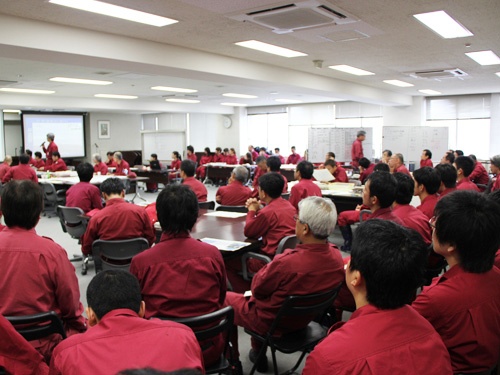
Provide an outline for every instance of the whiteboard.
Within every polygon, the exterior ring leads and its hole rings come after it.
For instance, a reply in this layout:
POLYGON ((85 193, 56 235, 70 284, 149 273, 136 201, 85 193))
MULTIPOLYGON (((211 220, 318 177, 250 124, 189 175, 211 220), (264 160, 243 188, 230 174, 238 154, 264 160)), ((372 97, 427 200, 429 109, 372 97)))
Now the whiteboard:
POLYGON ((310 128, 308 140, 309 160, 314 163, 324 162, 326 153, 331 151, 335 153, 337 161, 344 162, 351 162, 351 151, 352 145, 356 138, 357 133, 360 129, 366 131, 366 138, 363 142, 363 152, 365 157, 372 160, 373 148, 373 128, 329 128, 310 128))
POLYGON ((159 160, 172 160, 171 156, 173 151, 177 151, 182 155, 183 150, 186 148, 185 139, 185 132, 142 132, 142 144, 143 160, 149 160, 151 154, 156 152, 159 160))
POLYGON ((383 149, 388 149, 395 153, 400 153, 404 156, 405 163, 410 162, 418 162, 421 158, 422 150, 429 149, 432 153, 432 161, 439 162, 448 149, 448 127, 430 127, 426 126, 414 127, 383 127, 383 149))

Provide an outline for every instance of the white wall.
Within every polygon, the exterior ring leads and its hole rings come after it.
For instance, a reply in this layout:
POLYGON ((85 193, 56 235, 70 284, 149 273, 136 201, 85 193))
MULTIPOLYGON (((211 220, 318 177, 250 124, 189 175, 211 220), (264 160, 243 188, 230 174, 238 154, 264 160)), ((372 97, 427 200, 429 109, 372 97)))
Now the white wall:
POLYGON ((409 106, 400 107, 388 106, 384 106, 383 109, 384 126, 421 126, 425 124, 424 110, 424 97, 413 97, 413 105, 409 106))
POLYGON ((194 148, 196 152, 203 151, 204 147, 209 147, 213 152, 216 147, 226 148, 235 148, 237 156, 239 155, 240 141, 240 120, 238 115, 229 116, 214 114, 202 114, 190 113, 189 120, 190 125, 189 130, 189 142, 194 148), (224 121, 228 116, 231 120, 231 127, 227 128, 224 127, 224 121))
POLYGON ((500 94, 496 94, 492 94, 491 99, 491 111, 490 134, 490 156, 500 155, 500 94))

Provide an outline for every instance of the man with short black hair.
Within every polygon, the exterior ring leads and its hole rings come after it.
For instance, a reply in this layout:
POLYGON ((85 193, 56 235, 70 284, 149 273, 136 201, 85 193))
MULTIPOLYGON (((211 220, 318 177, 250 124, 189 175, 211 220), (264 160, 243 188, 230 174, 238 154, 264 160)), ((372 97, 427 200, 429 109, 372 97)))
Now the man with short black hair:
POLYGON ((368 220, 359 226, 352 248, 352 255, 346 269, 346 283, 356 302, 356 310, 347 322, 341 322, 334 326, 327 337, 319 343, 308 357, 303 371, 303 375, 325 375, 336 374, 340 375, 361 374, 384 375, 388 374, 429 375, 451 375, 450 359, 442 340, 430 324, 417 313, 409 304, 417 288, 421 285, 427 254, 427 248, 419 235, 414 232, 386 220, 368 220))
POLYGON ((20 162, 18 166, 11 167, 9 170, 1 180, 4 184, 12 180, 20 180, 27 179, 32 181, 38 184, 38 178, 34 169, 29 166, 29 162, 30 158, 28 154, 22 154, 19 158, 19 162, 20 162))
POLYGON ((420 168, 427 166, 432 168, 433 166, 432 159, 431 161, 432 156, 432 152, 430 150, 426 149, 424 149, 421 156, 420 164, 420 168))
POLYGON ((287 160, 287 164, 297 164, 300 162, 301 158, 299 154, 297 152, 296 154, 296 149, 294 145, 293 147, 292 145, 291 150, 292 153, 288 156, 287 160))
POLYGON ((500 246, 500 205, 483 195, 473 191, 457 191, 439 200, 435 208, 435 218, 432 223, 433 229, 433 248, 436 253, 445 257, 450 269, 440 277, 435 278, 429 287, 425 287, 422 292, 411 305, 432 324, 443 340, 450 354, 453 373, 489 373, 491 368, 497 364, 499 359, 500 335, 500 270, 493 266, 495 255, 500 246))
POLYGON ((380 159, 379 163, 383 163, 388 164, 390 159, 392 155, 392 151, 387 149, 383 151, 381 161, 380 159))
POLYGON ((485 168, 482 164, 482 163, 477 161, 477 159, 475 155, 472 154, 468 156, 474 161, 474 167, 473 172, 469 175, 469 179, 476 184, 488 185, 490 179, 488 174, 485 168))
POLYGON ((106 163, 105 163, 108 168, 112 167, 116 168, 117 165, 116 164, 114 160, 114 152, 109 151, 108 153, 107 151, 107 159, 106 163))
POLYGON ((90 163, 80 163, 76 168, 80 181, 79 183, 70 187, 66 192, 66 207, 79 207, 86 213, 94 209, 102 209, 102 205, 101 192, 97 186, 90 184, 90 182, 93 177, 94 169, 90 163))
POLYGON ((254 173, 252 185, 253 185, 252 197, 254 198, 258 197, 259 178, 263 175, 267 173, 267 159, 264 155, 259 155, 255 160, 256 168, 254 169, 254 173))
POLYGON ((108 165, 107 167, 106 163, 102 162, 102 159, 100 155, 96 153, 96 154, 93 155, 94 171, 94 173, 95 173, 99 175, 107 175, 108 173, 108 165))
POLYGON ((187 149, 186 154, 186 159, 192 160, 195 164, 198 162, 197 157, 194 150, 193 146, 189 145, 186 149, 187 149))
POLYGON ((366 138, 366 131, 360 129, 357 133, 357 137, 355 141, 353 142, 351 150, 352 164, 353 168, 358 168, 359 166, 359 160, 364 157, 362 143, 366 138))
POLYGON ((454 165, 457 171, 457 190, 473 190, 480 193, 480 190, 477 185, 470 181, 469 177, 472 172, 474 168, 474 161, 470 157, 464 156, 460 156, 455 159, 454 165))
POLYGON ((267 168, 267 172, 273 172, 280 173, 282 176, 285 182, 283 190, 283 193, 287 193, 288 189, 288 182, 286 177, 280 172, 281 168, 281 164, 282 164, 280 160, 277 156, 273 155, 267 159, 266 164, 267 168))
POLYGON ((129 203, 124 200, 125 194, 125 188, 121 179, 113 177, 105 180, 101 185, 101 192, 106 203, 106 207, 95 214, 90 220, 86 231, 82 239, 82 252, 87 255, 92 253, 92 244, 96 239, 109 240, 122 240, 142 237, 147 239, 150 245, 153 245, 156 237, 151 221, 144 207, 139 206, 129 203))
POLYGON ((180 169, 180 176, 183 180, 182 184, 189 186, 195 193, 197 197, 199 202, 203 202, 207 201, 207 190, 204 184, 198 180, 194 177, 196 169, 196 164, 190 159, 186 159, 181 162, 180 169))
POLYGON ((363 185, 364 184, 369 175, 373 172, 376 165, 375 163, 371 163, 369 159, 368 159, 364 157, 359 160, 360 177, 359 178, 359 179, 363 185))
POLYGON ((31 150, 27 149, 25 150, 25 154, 29 156, 29 160, 28 164, 29 166, 33 166, 35 163, 35 159, 33 159, 33 152, 31 150))
POLYGON ((46 162, 45 170, 53 172, 63 171, 67 171, 67 166, 65 162, 61 157, 60 153, 58 151, 54 151, 53 153, 52 151, 52 162, 50 165, 46 162))
POLYGON ((227 206, 235 206, 244 205, 251 196, 252 192, 250 188, 244 185, 248 180, 248 175, 249 173, 247 167, 239 166, 234 168, 228 181, 228 185, 219 187, 216 193, 216 203, 227 206))
POLYGON ((433 168, 429 167, 424 167, 414 171, 413 176, 415 181, 414 186, 414 195, 419 197, 421 204, 416 208, 422 211, 430 220, 434 215, 434 208, 438 199, 437 193, 441 185, 441 182, 439 172, 433 168))
POLYGON ((402 221, 392 213, 392 209, 391 207, 396 197, 397 185, 396 179, 389 172, 375 172, 370 175, 364 187, 363 194, 363 204, 371 210, 371 213, 368 219, 381 219, 393 221, 398 224, 403 225, 402 221))
POLYGON ((43 161, 41 152, 37 151, 36 153, 35 151, 35 161, 33 165, 37 170, 43 170, 45 166, 45 162, 43 161))
POLYGON ((338 182, 345 183, 349 182, 349 180, 346 172, 344 168, 343 168, 334 160, 329 159, 331 160, 326 160, 324 164, 325 168, 332 174, 335 179, 333 182, 338 182))
POLYGON ((312 180, 314 169, 313 164, 308 161, 304 160, 299 163, 296 168, 295 175, 295 179, 300 181, 292 187, 290 193, 289 202, 298 210, 298 203, 303 199, 309 196, 322 196, 321 189, 312 180))
POLYGON ((86 311, 91 328, 84 334, 74 336, 65 340, 55 349, 50 368, 50 375, 68 375, 91 374, 114 375, 126 368, 152 366, 165 372, 183 368, 203 369, 200 347, 193 332, 189 327, 172 321, 156 319, 150 320, 144 319, 146 305, 141 299, 141 291, 137 279, 130 273, 120 270, 107 270, 99 273, 92 279, 87 289, 87 306, 86 311))
POLYGON ((397 153, 393 155, 392 155, 390 159, 389 160, 389 165, 391 173, 401 172, 411 176, 409 172, 404 163, 404 158, 402 154, 401 153, 397 153))
POLYGON ((279 157, 281 164, 285 164, 286 160, 285 159, 280 153, 280 148, 277 147, 273 150, 275 151, 273 155, 279 157))
POLYGON ((436 165, 435 169, 438 173, 441 180, 441 184, 439 190, 438 189, 439 196, 438 200, 442 198, 451 192, 456 191, 457 171, 451 164, 441 163, 436 165))
POLYGON ((447 164, 451 164, 452 166, 455 160, 455 156, 453 151, 451 150, 449 150, 442 158, 440 163, 447 164))
POLYGON ((464 156, 464 152, 461 150, 455 150, 454 153, 455 159, 459 157, 460 156, 464 156))

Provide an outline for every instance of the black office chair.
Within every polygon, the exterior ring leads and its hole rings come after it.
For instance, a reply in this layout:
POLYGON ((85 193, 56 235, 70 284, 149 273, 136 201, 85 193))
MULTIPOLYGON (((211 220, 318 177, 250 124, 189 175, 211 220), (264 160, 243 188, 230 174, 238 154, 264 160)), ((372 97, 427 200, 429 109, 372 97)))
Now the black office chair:
POLYGON ((247 266, 247 260, 250 259, 255 259, 260 260, 267 264, 271 262, 272 260, 271 258, 265 255, 256 253, 254 252, 245 252, 247 253, 243 254, 241 258, 242 272, 241 274, 244 280, 249 281, 251 281, 255 274, 256 273, 250 273, 247 266))
POLYGON ((365 209, 359 211, 361 212, 359 213, 360 217, 359 223, 362 223, 363 221, 363 215, 366 214, 371 214, 371 210, 365 209))
POLYGON ((234 320, 234 310, 230 305, 217 311, 200 316, 180 318, 174 317, 152 317, 151 319, 171 320, 186 325, 192 329, 198 341, 202 343, 207 340, 213 339, 224 333, 224 349, 219 360, 215 363, 205 368, 205 373, 210 374, 221 373, 236 366, 230 341, 234 320), (229 361, 226 357, 225 353, 229 353, 229 361))
POLYGON ((61 335, 63 339, 66 339, 66 333, 62 322, 57 313, 53 311, 24 316, 6 316, 5 318, 13 325, 17 332, 23 336, 28 341, 41 339, 50 335, 55 334, 61 335))
POLYGON ((149 242, 143 237, 130 239, 111 241, 96 239, 92 245, 92 252, 95 264, 96 272, 97 273, 103 270, 118 269, 129 271, 132 258, 136 255, 149 248, 149 242))
POLYGON ((291 235, 283 238, 279 243, 276 251, 276 255, 283 253, 285 250, 290 249, 295 249, 295 248, 300 241, 298 239, 296 235, 291 235))
POLYGON ((317 344, 327 335, 329 329, 312 320, 305 328, 284 334, 280 337, 274 337, 274 333, 278 328, 283 318, 298 317, 305 317, 309 316, 312 318, 319 316, 323 317, 329 307, 333 305, 342 284, 331 290, 326 292, 301 296, 288 296, 282 305, 267 334, 262 335, 248 329, 243 330, 263 344, 249 375, 253 375, 261 358, 265 356, 266 349, 269 345, 271 351, 274 371, 275 375, 278 375, 278 369, 276 357, 276 351, 289 354, 301 351, 302 353, 294 367, 281 375, 294 373, 304 358, 306 354, 312 351, 317 344))
POLYGON ((214 210, 215 208, 215 202, 213 201, 208 201, 204 202, 199 202, 199 208, 202 209, 214 210))
POLYGON ((247 213, 248 211, 248 209, 243 205, 233 206, 229 206, 221 205, 216 208, 216 211, 220 211, 233 212, 247 213))
POLYGON ((60 205, 64 206, 66 201, 65 194, 65 190, 56 190, 53 184, 48 182, 40 184, 42 188, 44 197, 44 208, 43 215, 49 217, 53 217, 57 216, 57 206, 60 205))

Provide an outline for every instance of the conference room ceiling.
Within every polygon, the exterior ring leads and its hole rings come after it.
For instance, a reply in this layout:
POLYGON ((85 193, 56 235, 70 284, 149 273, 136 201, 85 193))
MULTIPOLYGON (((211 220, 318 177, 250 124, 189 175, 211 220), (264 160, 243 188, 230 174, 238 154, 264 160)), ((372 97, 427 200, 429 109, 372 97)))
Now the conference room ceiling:
MULTIPOLYGON (((266 27, 247 21, 243 22, 235 19, 251 10, 270 8, 293 3, 293 1, 249 0, 106 0, 106 2, 180 20, 175 24, 158 28, 51 4, 44 0, 0 0, 0 14, 116 35, 190 49, 224 57, 258 63, 272 75, 273 69, 284 69, 290 72, 301 72, 347 85, 354 84, 381 92, 390 92, 404 96, 425 96, 417 90, 432 89, 447 95, 500 92, 500 77, 494 74, 500 71, 500 65, 482 66, 466 56, 466 52, 492 50, 500 56, 500 8, 498 0, 451 0, 447 1, 425 0, 412 1, 362 0, 313 0, 345 13, 355 21, 341 25, 332 25, 279 34, 266 27), (469 38, 444 39, 416 20, 412 14, 444 10, 474 34, 469 38), (233 43, 253 39, 306 53, 303 57, 285 58, 240 47, 233 43), (411 77, 408 72, 457 68, 467 73, 467 77, 437 80, 411 77), (356 76, 332 70, 327 66, 345 64, 376 73, 370 76, 356 76), (382 81, 396 79, 412 83, 413 87, 402 88, 391 86, 382 81), (315 68, 312 60, 323 60, 322 69, 315 68)), ((96 92, 95 87, 72 85, 70 90, 63 84, 46 81, 51 75, 110 80, 114 82, 113 90, 127 95, 138 95, 142 101, 165 101, 161 96, 169 93, 151 92, 150 86, 168 82, 170 86, 193 88, 200 90, 196 96, 206 104, 215 105, 223 101, 240 102, 250 105, 276 105, 277 96, 309 102, 320 102, 351 99, 349 95, 341 96, 337 90, 319 92, 272 81, 227 79, 218 81, 213 76, 172 74, 154 72, 148 73, 143 69, 100 69, 99 63, 92 64, 82 59, 82 65, 46 62, 42 55, 37 59, 9 55, 5 52, 0 55, 0 80, 17 81, 21 87, 34 86, 42 88, 58 87, 58 95, 86 98, 96 92), (220 99, 223 92, 235 92, 257 95, 259 99, 245 100, 220 99)))

